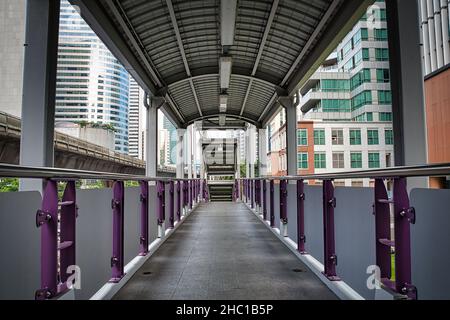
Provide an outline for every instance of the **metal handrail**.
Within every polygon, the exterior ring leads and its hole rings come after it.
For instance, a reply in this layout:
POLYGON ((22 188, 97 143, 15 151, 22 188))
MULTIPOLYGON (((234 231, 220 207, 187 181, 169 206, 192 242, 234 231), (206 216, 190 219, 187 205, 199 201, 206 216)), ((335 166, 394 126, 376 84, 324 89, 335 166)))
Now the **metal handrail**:
MULTIPOLYGON (((378 178, 396 178, 419 177, 429 177, 450 176, 450 163, 446 163, 442 164, 438 164, 415 166, 410 166, 396 167, 374 170, 355 171, 327 174, 297 175, 299 176, 267 176, 251 178, 251 180, 294 180, 292 181, 301 180, 331 180, 354 179, 369 178, 373 179, 378 178)), ((239 180, 248 180, 248 178, 242 178, 239 180)))
POLYGON ((173 181, 198 181, 203 179, 188 179, 164 177, 151 177, 140 175, 135 175, 112 173, 105 172, 87 171, 69 169, 42 167, 35 167, 5 164, 0 164, 0 177, 9 178, 34 178, 51 179, 68 180, 81 179, 104 180, 127 181, 162 181, 166 182, 173 181))

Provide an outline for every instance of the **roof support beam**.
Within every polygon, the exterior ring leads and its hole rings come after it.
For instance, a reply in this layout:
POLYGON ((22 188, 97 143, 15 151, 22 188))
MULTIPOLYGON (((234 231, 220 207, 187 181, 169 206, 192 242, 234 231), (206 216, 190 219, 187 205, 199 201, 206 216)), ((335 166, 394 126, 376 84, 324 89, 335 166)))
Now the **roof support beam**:
POLYGON ((166 2, 169 12, 171 20, 176 37, 180 53, 182 57, 186 72, 189 78, 190 76, 191 78, 191 74, 190 70, 185 53, 181 37, 178 26, 173 7, 172 2, 171 0, 166 0, 166 2))
POLYGON ((118 9, 115 4, 117 2, 108 1, 106 3, 112 12, 114 16, 117 20, 140 57, 144 63, 145 66, 149 72, 159 88, 163 87, 162 82, 154 67, 152 62, 142 43, 135 32, 130 23, 125 21, 123 17, 128 20, 123 9, 117 1, 118 9))
MULTIPOLYGON (((254 65, 251 76, 254 77, 256 74, 262 54, 264 50, 265 44, 267 40, 268 35, 270 31, 273 20, 275 16, 275 14, 278 8, 279 0, 274 0, 272 6, 266 25, 266 27, 260 44, 258 53, 254 65)), ((242 116, 244 112, 253 81, 252 79, 251 79, 248 85, 248 86, 245 98, 241 109, 240 115, 242 116)))
POLYGON ((290 69, 288 71, 281 83, 280 86, 284 86, 287 81, 296 68, 299 63, 311 47, 318 36, 322 30, 324 26, 329 20, 331 16, 336 9, 341 0, 334 0, 331 4, 319 23, 312 34, 308 40, 300 53, 297 57, 290 69))
MULTIPOLYGON (((177 42, 181 56, 183 61, 187 76, 191 78, 191 74, 184 49, 183 43, 181 37, 179 30, 178 25, 174 11, 172 1, 170 0, 166 0, 166 2, 169 12, 171 20, 177 41, 177 42)), ((189 79, 190 86, 194 97, 197 108, 199 112, 200 116, 203 116, 201 108, 194 85, 192 80, 193 79, 189 79)))
MULTIPOLYGON (((164 86, 163 82, 161 81, 158 73, 146 51, 145 48, 134 29, 132 27, 123 9, 118 2, 106 2, 108 6, 124 31, 126 35, 131 42, 133 46, 144 63, 146 68, 157 85, 160 88, 164 86), (118 9, 115 4, 115 3, 117 3, 118 9)), ((182 123, 184 119, 177 109, 173 104, 169 102, 168 108, 173 110, 164 110, 167 108, 162 108, 163 113, 174 123, 179 127, 182 127, 182 123)), ((166 95, 166 99, 169 98, 168 101, 173 101, 168 93, 166 95)))

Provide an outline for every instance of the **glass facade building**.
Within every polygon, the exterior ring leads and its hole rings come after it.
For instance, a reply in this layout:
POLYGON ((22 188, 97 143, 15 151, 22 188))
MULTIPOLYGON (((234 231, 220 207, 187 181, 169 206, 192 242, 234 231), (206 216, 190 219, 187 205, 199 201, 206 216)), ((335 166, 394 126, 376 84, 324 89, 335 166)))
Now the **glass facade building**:
POLYGON ((125 69, 84 21, 75 9, 65 0, 61 0, 61 6, 56 97, 56 121, 109 124, 115 128, 115 152, 129 154, 128 142, 129 74, 125 69))

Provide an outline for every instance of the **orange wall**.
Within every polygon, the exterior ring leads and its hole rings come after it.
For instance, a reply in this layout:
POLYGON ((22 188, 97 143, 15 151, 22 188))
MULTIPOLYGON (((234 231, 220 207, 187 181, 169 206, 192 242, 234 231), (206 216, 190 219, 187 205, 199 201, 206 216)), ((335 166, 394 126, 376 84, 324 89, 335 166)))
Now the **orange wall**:
POLYGON ((427 118, 428 152, 428 159, 429 163, 441 163, 450 162, 450 69, 449 69, 425 81, 426 118, 427 118))

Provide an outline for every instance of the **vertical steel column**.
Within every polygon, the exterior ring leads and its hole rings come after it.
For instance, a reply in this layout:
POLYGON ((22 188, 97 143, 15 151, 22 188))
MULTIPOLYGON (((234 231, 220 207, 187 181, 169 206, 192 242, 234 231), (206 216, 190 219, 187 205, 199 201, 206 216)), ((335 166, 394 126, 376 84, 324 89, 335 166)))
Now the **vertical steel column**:
POLYGON ((376 247, 376 264, 380 269, 381 281, 393 289, 391 284, 390 286, 391 272, 391 245, 394 245, 391 237, 390 206, 391 200, 390 202, 388 195, 383 179, 375 179, 375 195, 374 204, 376 247))
POLYGON ((182 203, 181 194, 181 181, 177 181, 177 185, 176 189, 177 195, 177 211, 176 215, 177 217, 177 221, 181 221, 181 201, 182 203))
POLYGON ((410 230, 410 224, 415 224, 416 219, 415 210, 414 208, 410 206, 407 188, 406 178, 396 178, 394 181, 394 208, 395 242, 395 258, 396 288, 397 292, 406 295, 411 299, 417 299, 417 291, 416 287, 412 285, 411 268, 411 253, 410 230))
POLYGON ((297 183, 297 238, 298 252, 302 254, 306 254, 305 246, 306 238, 305 233, 304 214, 305 216, 304 207, 305 198, 304 185, 304 180, 298 180, 297 183))
POLYGON ((35 300, 43 300, 53 298, 57 293, 57 238, 58 216, 58 202, 57 181, 47 180, 44 191, 41 209, 36 212, 36 226, 41 228, 41 288, 35 292, 35 300))
POLYGON ((141 235, 140 236, 140 251, 139 256, 146 256, 148 252, 149 240, 149 218, 148 214, 149 210, 149 187, 147 181, 140 181, 140 190, 141 188, 140 201, 141 202, 140 209, 141 215, 140 219, 141 223, 140 230, 141 235))
POLYGON ((117 283, 123 278, 124 274, 124 181, 115 181, 113 187, 113 198, 112 202, 113 220, 113 254, 111 260, 112 276, 109 282, 117 283))
POLYGON ((270 180, 270 187, 269 191, 270 195, 270 226, 274 228, 275 226, 275 217, 274 198, 274 181, 272 180, 270 180))
POLYGON ((59 294, 67 289, 66 283, 70 275, 67 272, 69 266, 75 265, 76 257, 76 220, 77 214, 75 181, 68 181, 63 194, 62 200, 59 204, 61 208, 60 215, 60 238, 58 247, 60 255, 59 259, 60 267, 60 277, 61 287, 57 289, 59 294))
POLYGON ((169 184, 169 194, 170 198, 169 209, 169 229, 173 229, 174 227, 174 223, 175 199, 174 194, 175 190, 175 186, 174 181, 170 181, 169 184))
POLYGON ((263 198, 263 218, 265 222, 267 219, 267 185, 266 180, 262 180, 263 198))
POLYGON ((334 209, 336 206, 336 199, 334 196, 334 188, 332 180, 323 180, 323 223, 324 245, 324 275, 331 281, 339 281, 340 279, 336 274, 337 257, 335 251, 334 221, 334 209))

